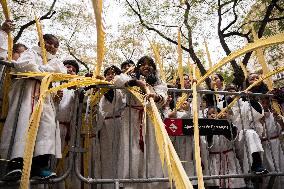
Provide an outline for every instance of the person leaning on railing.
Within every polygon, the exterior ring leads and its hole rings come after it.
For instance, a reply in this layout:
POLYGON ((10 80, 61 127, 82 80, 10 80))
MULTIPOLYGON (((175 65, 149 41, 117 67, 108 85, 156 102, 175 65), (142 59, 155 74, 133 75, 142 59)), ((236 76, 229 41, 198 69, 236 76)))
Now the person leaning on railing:
MULTIPOLYGON (((262 106, 259 101, 259 99, 255 96, 249 94, 243 98, 240 104, 241 111, 237 121, 237 125, 239 129, 239 137, 237 141, 238 145, 237 146, 239 150, 244 152, 240 152, 240 158, 243 162, 244 171, 247 172, 250 167, 255 174, 261 174, 269 172, 263 167, 262 159, 262 155, 264 150, 260 138, 262 137, 263 133, 262 117, 264 116, 264 111, 262 106)), ((252 88, 248 93, 261 93, 265 94, 268 90, 268 87, 263 82, 258 85, 252 88)), ((255 82, 259 79, 259 75, 255 73, 251 73, 248 77, 247 82, 248 86, 255 82)))
MULTIPOLYGON (((146 166, 148 169, 148 178, 161 178, 165 177, 161 163, 160 157, 158 151, 158 147, 156 143, 154 126, 152 124, 149 119, 145 119, 145 114, 143 105, 133 97, 126 96, 125 105, 126 106, 122 113, 122 127, 121 146, 123 147, 121 150, 121 155, 118 162, 120 178, 128 178, 129 174, 129 169, 131 169, 132 177, 130 178, 146 178, 146 166), (132 144, 129 144, 129 137, 132 137, 132 144), (146 135, 145 133, 145 129, 147 129, 146 135), (148 165, 144 165, 146 161, 148 165), (128 155, 131 151, 131 156, 128 155), (128 132, 130 128, 131 133, 128 132), (146 157, 144 153, 147 153, 146 157)), ((145 95, 145 101, 152 97, 158 108, 160 108, 166 103, 167 95, 167 86, 159 77, 154 60, 148 56, 144 56, 139 59, 135 69, 136 79, 124 73, 114 77, 114 85, 118 87, 139 86, 145 93, 148 86, 150 93, 145 95)), ((166 188, 170 185, 166 183, 132 184, 125 183, 124 187, 137 188, 142 188, 143 186, 157 188, 166 188)), ((122 90, 125 94, 126 90, 122 90)))
POLYGON ((9 20, 5 20, 3 24, 1 25, 0 30, 0 60, 5 60, 7 58, 8 46, 8 33, 14 30, 14 26, 13 21, 9 20))
MULTIPOLYGON (((284 153, 281 142, 282 143, 281 139, 283 138, 282 134, 284 130, 284 118, 283 116, 278 114, 271 106, 271 102, 269 98, 266 97, 261 99, 261 101, 264 111, 263 123, 264 129, 263 137, 261 139, 264 150, 263 159, 263 163, 265 167, 267 167, 268 170, 272 172, 284 172, 284 153)), ((282 177, 276 177, 273 188, 281 188, 282 184, 283 182, 284 184, 284 178, 282 177)), ((267 185, 269 180, 269 176, 263 180, 266 186, 267 185)))
MULTIPOLYGON (((240 164, 238 160, 235 161, 235 156, 233 148, 234 148, 234 144, 233 140, 237 137, 237 129, 235 125, 233 125, 232 130, 232 135, 228 137, 221 135, 211 135, 207 136, 208 143, 209 147, 209 157, 211 172, 212 175, 217 175, 236 174, 241 172, 240 164)), ((245 183, 243 178, 228 178, 226 179, 213 179, 213 185, 222 188, 245 188, 245 183)), ((208 107, 207 118, 212 119, 218 119, 217 115, 220 111, 220 109, 215 107, 208 107)), ((222 115, 221 119, 228 119, 228 115, 226 111, 222 115)))
MULTIPOLYGON (((14 82, 10 92, 9 101, 9 112, 2 133, 0 149, 1 156, 9 160, 8 168, 8 172, 3 179, 17 180, 22 176, 23 158, 26 142, 26 136, 29 125, 29 120, 32 113, 35 109, 39 96, 40 92, 41 78, 29 78, 27 79, 20 79, 14 82), (19 103, 21 105, 18 112, 17 111, 19 103)), ((56 119, 56 112, 53 100, 50 94, 44 99, 43 106, 43 111, 40 120, 34 152, 31 172, 31 176, 37 178, 39 177, 44 179, 56 176, 56 174, 47 167, 51 156, 61 158, 61 148, 60 133, 58 123, 56 119)), ((44 65, 39 44, 31 49, 25 51, 20 57, 14 65, 17 72, 47 72, 66 73, 66 69, 62 63, 57 59, 56 55, 59 45, 58 38, 51 34, 46 34, 43 36, 47 53, 48 64, 44 65)))

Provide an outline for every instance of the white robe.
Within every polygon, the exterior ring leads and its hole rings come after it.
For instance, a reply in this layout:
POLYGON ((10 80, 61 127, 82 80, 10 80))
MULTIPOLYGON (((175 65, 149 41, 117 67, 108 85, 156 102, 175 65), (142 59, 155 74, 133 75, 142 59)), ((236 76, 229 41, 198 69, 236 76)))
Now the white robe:
MULTIPOLYGON (((23 97, 20 110, 18 117, 18 121, 14 143, 12 150, 11 159, 19 157, 23 157, 26 142, 26 138, 25 136, 28 128, 30 116, 36 104, 39 91, 40 80, 32 79, 22 79, 14 82, 9 95, 9 111, 3 130, 0 149, 2 158, 7 158, 7 154, 12 134, 13 123, 16 119, 17 115, 15 115, 16 108, 19 102, 20 93, 23 89, 23 97)), ((56 112, 53 101, 53 100, 49 94, 44 101, 43 108, 43 112, 41 116, 39 129, 37 135, 34 153, 34 156, 49 154, 55 155, 57 158, 61 158, 61 152, 60 133, 58 123, 56 119, 56 112)), ((21 72, 61 72, 66 73, 66 69, 60 61, 48 53, 50 59, 47 65, 43 65, 39 47, 35 47, 35 48, 25 51, 21 56, 15 65, 16 71, 21 72)))
MULTIPOLYGON (((209 150, 209 157, 210 161, 211 173, 213 175, 218 175, 237 174, 241 174, 241 168, 239 162, 236 158, 233 149, 234 143, 223 136, 221 135, 214 135, 213 138, 212 146, 209 150)), ((229 178, 225 179, 214 179, 214 184, 215 186, 219 186, 221 188, 240 188, 245 187, 245 183, 243 178, 229 178)))
POLYGON ((5 59, 7 58, 8 44, 8 37, 7 33, 0 29, 0 58, 4 58, 5 59))
MULTIPOLYGON (((283 172, 284 170, 284 157, 283 144, 281 144, 280 135, 282 130, 281 126, 277 123, 275 121, 272 113, 269 113, 268 117, 265 117, 265 121, 266 125, 264 134, 265 134, 264 138, 262 139, 262 143, 264 150, 263 159, 263 163, 264 167, 268 169, 271 172, 283 172), (275 166, 274 164, 273 157, 274 157, 275 162, 275 166), (270 141, 267 141, 269 137, 270 141), (273 152, 273 156, 272 155, 273 152)), ((284 183, 284 177, 280 176, 277 176, 275 180, 273 187, 273 189, 281 189, 284 183)), ((267 185, 270 177, 266 177, 265 180, 265 184, 263 185, 267 185)))
MULTIPOLYGON (((101 114, 101 121, 98 121, 98 127, 96 128, 97 132, 100 132, 99 142, 100 150, 100 161, 99 159, 100 165, 101 173, 100 177, 104 179, 118 179, 118 160, 119 156, 120 142, 119 137, 120 139, 120 134, 122 125, 121 120, 121 114, 122 110, 125 106, 124 94, 118 89, 114 91, 114 96, 112 102, 110 102, 103 96, 100 101, 99 106, 99 110, 101 114)), ((103 189, 110 189, 114 188, 114 184, 104 184, 100 187, 103 189)))
POLYGON ((263 132, 263 127, 260 121, 260 120, 264 115, 263 110, 262 108, 262 113, 257 112, 253 107, 250 107, 250 103, 248 101, 244 101, 243 103, 242 101, 241 111, 236 120, 234 124, 239 127, 238 128, 238 132, 239 130, 238 137, 236 143, 236 147, 238 154, 239 160, 242 165, 244 173, 248 173, 252 164, 252 153, 256 152, 260 152, 261 153, 264 151, 261 142, 260 138, 263 132))
MULTIPOLYGON (((163 170, 160 158, 158 151, 158 147, 156 141, 154 128, 150 120, 150 118, 146 117, 146 123, 145 123, 143 114, 146 114, 143 110, 143 106, 132 96, 130 100, 127 95, 127 101, 126 99, 127 106, 122 113, 122 122, 121 141, 121 145, 119 161, 119 170, 118 170, 120 178, 146 178, 146 176, 149 178, 160 178, 167 177, 163 170), (144 154, 139 145, 139 140, 142 134, 144 142, 144 154), (130 131, 131 129, 131 133, 132 141, 131 146, 129 143, 130 131), (142 122, 142 133, 140 130, 140 126, 142 122), (129 106, 129 101, 131 101, 131 109, 129 106), (131 160, 129 154, 131 151, 131 160), (145 127, 146 129, 146 136, 145 133, 145 127), (131 114, 131 117, 128 115, 131 114), (131 161, 131 168, 130 164, 131 161)), ((124 184, 124 188, 148 188, 146 189, 155 188, 167 188, 169 185, 169 183, 160 183, 138 184, 128 183, 130 184, 124 184)), ((161 83, 153 87, 155 92, 163 97, 163 102, 155 104, 160 107, 166 102, 167 96, 167 88, 165 83, 161 83)), ((124 74, 115 77, 114 84, 119 87, 124 86, 125 82, 131 79, 130 77, 124 74)))

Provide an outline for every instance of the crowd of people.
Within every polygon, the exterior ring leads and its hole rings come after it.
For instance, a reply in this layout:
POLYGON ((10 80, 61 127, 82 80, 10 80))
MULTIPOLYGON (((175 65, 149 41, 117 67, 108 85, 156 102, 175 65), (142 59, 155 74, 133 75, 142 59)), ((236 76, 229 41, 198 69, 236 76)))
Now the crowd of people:
MULTIPOLYGON (((118 67, 114 65, 107 67, 99 78, 113 83, 118 89, 109 89, 102 97, 96 107, 91 107, 90 98, 86 102, 86 115, 95 114, 92 126, 94 133, 93 143, 95 151, 93 158, 96 168, 95 178, 167 178, 167 171, 162 165, 156 140, 154 126, 146 114, 144 105, 122 88, 136 86, 140 87, 145 96, 146 101, 152 97, 160 111, 162 118, 181 119, 192 119, 192 98, 190 94, 179 109, 174 108, 176 101, 180 100, 182 93, 175 93, 168 90, 170 88, 181 88, 180 77, 173 86, 165 83, 159 76, 159 72, 153 59, 149 56, 143 56, 135 63, 131 60, 126 60, 118 67), (89 111, 93 108, 97 111, 89 111)), ((260 174, 265 174, 269 172, 283 172, 284 166, 284 157, 281 138, 284 127, 283 116, 271 106, 272 100, 277 100, 281 105, 281 90, 275 90, 278 100, 268 96, 257 96, 249 93, 258 93, 267 94, 269 90, 264 82, 251 89, 246 95, 241 98, 229 109, 220 113, 236 96, 234 92, 238 92, 238 88, 232 84, 225 84, 222 74, 214 74, 210 79, 210 86, 204 89, 215 91, 229 91, 228 95, 220 94, 199 94, 199 118, 228 120, 232 125, 232 132, 231 136, 215 135, 200 136, 200 143, 202 166, 204 175, 232 175, 249 173, 260 174)), ((31 178, 48 179, 58 176, 50 165, 51 159, 62 158, 63 149, 70 142, 71 132, 71 124, 74 114, 77 88, 68 88, 45 97, 42 113, 33 156, 31 174, 31 178)), ((9 94, 9 109, 1 135, 0 152, 1 158, 9 161, 6 175, 2 178, 7 181, 21 179, 23 164, 23 158, 30 117, 36 106, 40 92, 41 78, 35 78, 13 79, 9 94)), ((60 44, 58 38, 50 33, 43 36, 47 53, 48 64, 44 65, 39 43, 30 49, 23 44, 13 44, 13 59, 15 72, 40 72, 63 73, 74 75, 78 74, 80 67, 76 60, 59 61, 56 54, 60 44)), ((171 136, 172 142, 188 176, 196 176, 194 154, 194 143, 193 136, 171 136)), ((206 187, 213 188, 246 188, 249 179, 233 177, 228 178, 205 180, 206 187)), ((13 29, 13 23, 7 20, 2 26, 0 32, 0 59, 7 59, 7 33, 13 29)), ((154 182, 150 183, 122 183, 121 188, 170 188, 170 184, 166 182, 154 182)), ((194 80, 189 75, 184 74, 184 89, 190 89, 194 80)), ((259 79, 259 74, 251 73, 247 79, 247 87, 259 79)), ((284 181, 282 177, 277 177, 272 188, 280 188, 284 181)), ((93 94, 99 91, 90 87, 85 87, 86 93, 91 90, 93 94)), ((103 184, 100 188, 113 188, 113 184, 103 184)), ((80 182, 79 186, 75 184, 69 188, 80 188, 80 182)), ((197 182, 193 180, 192 184, 197 188, 197 182)), ((263 182, 267 184, 269 180, 265 178, 263 182)), ((54 82, 53 87, 59 84, 54 82)), ((5 76, 3 69, 1 75, 5 76)))

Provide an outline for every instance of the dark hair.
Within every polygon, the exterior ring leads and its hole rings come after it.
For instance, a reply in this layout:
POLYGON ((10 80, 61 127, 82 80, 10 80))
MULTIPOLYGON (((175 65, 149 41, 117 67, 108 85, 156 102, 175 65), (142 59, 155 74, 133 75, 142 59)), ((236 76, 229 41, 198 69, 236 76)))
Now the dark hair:
POLYGON ((156 65, 153 59, 149 56, 144 56, 140 58, 137 63, 137 69, 139 69, 142 65, 143 63, 147 61, 148 63, 149 61, 149 63, 154 69, 156 72, 156 65))
POLYGON ((79 66, 76 60, 67 60, 63 61, 63 64, 66 65, 68 65, 66 64, 74 66, 76 70, 76 75, 79 71, 79 66))
MULTIPOLYGON (((181 89, 180 78, 179 76, 176 80, 176 88, 181 89)), ((184 72, 183 76, 187 76, 189 79, 189 74, 185 73, 184 72)))
POLYGON ((147 56, 144 56, 140 58, 137 63, 136 68, 136 77, 139 81, 141 75, 140 70, 140 68, 144 62, 148 62, 154 69, 155 72, 154 73, 149 75, 145 78, 147 83, 153 86, 158 80, 157 76, 156 75, 156 66, 154 61, 151 57, 147 56))
POLYGON ((216 74, 222 83, 224 80, 223 76, 221 74, 217 73, 214 74, 215 76, 216 74))
POLYGON ((20 43, 17 43, 13 45, 13 53, 18 53, 18 49, 22 47, 26 50, 28 49, 24 44, 20 43))
POLYGON ((121 70, 125 65, 129 64, 130 65, 135 65, 135 64, 131 59, 129 59, 125 61, 120 65, 121 70))
POLYGON ((226 91, 233 90, 237 91, 237 89, 236 85, 232 84, 227 84, 225 87, 225 89, 226 91))
POLYGON ((122 73, 120 69, 116 66, 112 65, 113 66, 107 67, 104 71, 104 77, 106 77, 107 72, 110 70, 112 70, 118 75, 122 73))
MULTIPOLYGON (((59 46, 59 41, 57 37, 55 35, 51 34, 44 34, 43 37, 44 41, 53 41, 55 47, 58 48, 59 46)), ((39 47, 40 45, 40 43, 38 42, 39 47)))
POLYGON ((207 117, 208 117, 209 108, 210 109, 215 109, 213 110, 217 111, 217 113, 220 113, 221 111, 218 107, 212 106, 208 106, 207 117))

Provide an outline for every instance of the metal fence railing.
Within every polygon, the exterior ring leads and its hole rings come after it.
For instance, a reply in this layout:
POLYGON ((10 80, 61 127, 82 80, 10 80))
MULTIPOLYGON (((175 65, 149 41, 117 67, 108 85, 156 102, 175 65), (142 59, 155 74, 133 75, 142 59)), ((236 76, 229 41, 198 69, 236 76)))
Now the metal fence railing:
MULTIPOLYGON (((70 152, 65 154, 63 168, 58 174, 58 178, 47 180, 31 180, 31 184, 57 184, 61 182, 72 183, 77 179, 78 188, 118 188, 128 186, 134 186, 138 188, 143 185, 168 184, 167 173, 156 176, 152 169, 157 163, 152 151, 155 142, 151 141, 151 124, 144 112, 143 106, 138 104, 134 97, 123 89, 113 89, 111 103, 105 99, 105 105, 101 102, 94 106, 90 106, 89 96, 83 95, 91 89, 77 89, 72 116, 72 120, 70 124, 71 132, 71 138, 65 149, 70 152), (141 147, 141 139, 144 145, 141 147)), ((204 128, 200 137, 200 144, 205 186, 214 186, 226 188, 264 187, 269 188, 276 187, 281 188, 283 181, 284 156, 283 152, 282 128, 278 125, 271 113, 271 107, 264 108, 260 105, 264 98, 267 104, 272 104, 273 95, 261 94, 247 94, 238 92, 199 90, 200 114, 200 124, 210 124, 214 126, 204 128), (219 122, 208 117, 208 109, 216 110, 218 115, 218 108, 230 103, 230 99, 236 96, 243 96, 232 108, 227 111, 227 117, 220 119, 226 122, 228 126, 226 131, 215 131, 219 122), (270 172, 265 174, 255 174, 255 164, 260 165, 270 172), (213 99, 208 107, 208 99, 213 99), (266 118, 258 118, 261 113, 266 118), (217 100, 216 94, 219 95, 217 100)), ((189 177, 194 185, 196 179, 193 140, 192 134, 185 132, 178 134, 172 135, 171 139, 189 177)), ((191 99, 190 95, 193 91, 185 89, 171 89, 167 92, 173 96, 173 102, 177 101, 178 93, 188 93, 188 109, 181 110, 183 117, 177 114, 173 117, 167 117, 168 113, 164 115, 165 107, 160 107, 163 120, 177 121, 186 123, 179 126, 185 131, 192 121, 191 99)), ((0 186, 18 184, 19 182, 12 183, 0 181, 0 186)), ((52 164, 55 170, 58 165, 58 161, 52 164)))

